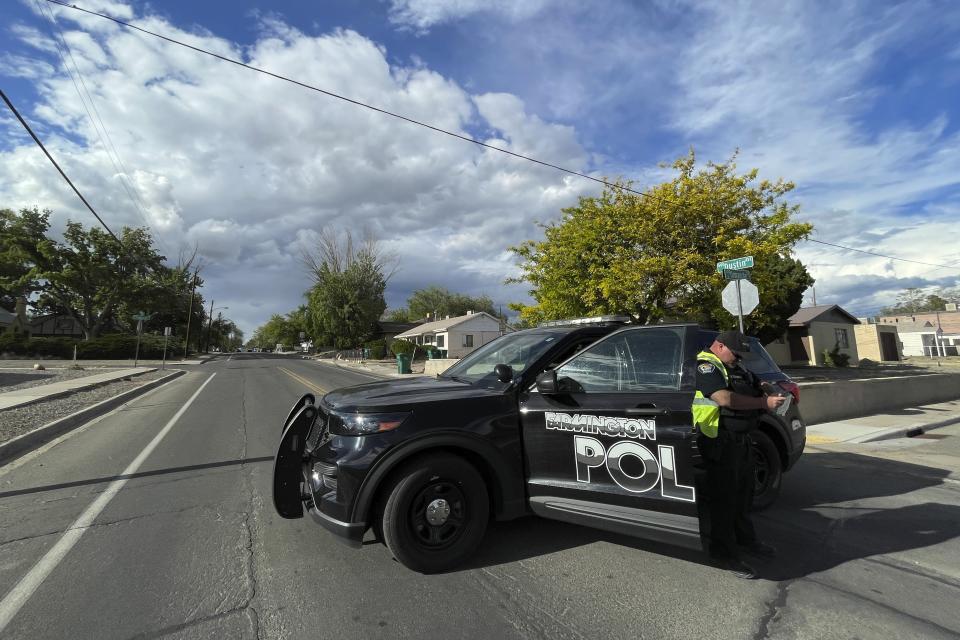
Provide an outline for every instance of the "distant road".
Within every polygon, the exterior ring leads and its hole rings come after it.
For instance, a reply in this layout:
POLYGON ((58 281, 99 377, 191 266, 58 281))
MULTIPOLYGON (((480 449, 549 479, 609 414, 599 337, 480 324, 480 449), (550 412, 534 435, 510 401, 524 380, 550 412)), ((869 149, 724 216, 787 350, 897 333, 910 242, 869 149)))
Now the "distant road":
POLYGON ((94 423, 0 469, 0 638, 41 638, 571 638, 956 637, 960 632, 960 436, 960 426, 937 431, 945 438, 809 451, 787 478, 778 507, 760 516, 760 529, 781 551, 781 561, 764 567, 765 580, 742 582, 706 565, 699 554, 534 518, 493 525, 477 558, 465 569, 434 577, 415 574, 393 561, 385 547, 371 540, 360 550, 349 549, 309 519, 286 521, 274 514, 271 501, 272 459, 284 416, 299 395, 372 380, 372 376, 294 357, 271 354, 236 354, 188 369, 190 373, 94 423))

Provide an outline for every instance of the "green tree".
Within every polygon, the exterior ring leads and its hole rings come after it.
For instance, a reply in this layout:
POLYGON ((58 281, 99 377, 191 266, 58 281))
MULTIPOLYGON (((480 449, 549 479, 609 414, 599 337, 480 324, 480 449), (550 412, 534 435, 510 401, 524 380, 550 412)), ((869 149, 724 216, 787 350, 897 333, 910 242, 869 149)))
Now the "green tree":
POLYGON ((416 320, 423 319, 428 315, 432 317, 457 316, 465 315, 468 311, 484 312, 497 316, 492 299, 485 295, 474 297, 459 293, 452 292, 445 288, 437 286, 430 286, 425 288, 414 291, 407 301, 407 313, 408 317, 416 320))
POLYGON ((722 164, 711 163, 698 171, 694 151, 672 163, 677 177, 650 189, 650 198, 623 190, 632 183, 618 182, 595 197, 581 197, 577 206, 564 209, 559 223, 544 225, 545 240, 526 242, 511 249, 520 260, 521 275, 511 282, 528 282, 535 305, 511 304, 525 322, 600 314, 628 314, 641 324, 668 319, 694 319, 712 326, 733 327, 736 319, 722 308, 721 291, 726 282, 714 267, 718 261, 748 255, 754 256, 755 266, 750 277, 760 289, 760 307, 745 319, 749 333, 778 336, 786 318, 799 308, 799 294, 813 281, 789 255, 795 243, 809 235, 812 225, 790 222, 799 209, 783 200, 795 185, 785 181, 757 181, 757 169, 738 175, 734 157, 722 164))
POLYGON ((39 211, 36 207, 32 209, 21 209, 18 214, 9 209, 0 209, 0 307, 12 312, 17 297, 27 297, 39 290, 41 285, 37 277, 39 263, 43 261, 52 241, 47 238, 46 234, 49 229, 50 210, 39 211))
POLYGON ((376 323, 386 309, 384 294, 387 282, 392 273, 387 264, 390 258, 381 253, 376 242, 369 238, 357 249, 349 232, 345 234, 345 241, 341 243, 333 232, 326 230, 321 235, 320 244, 314 252, 305 254, 304 261, 314 279, 314 284, 307 294, 307 320, 309 331, 317 344, 332 345, 338 348, 351 348, 359 346, 373 335, 376 323))
POLYGON ((256 329, 251 340, 251 346, 272 348, 279 343, 289 347, 299 343, 299 333, 302 329, 296 323, 291 321, 293 314, 305 315, 305 308, 285 316, 274 314, 267 322, 256 329))
POLYGON ((38 311, 69 315, 80 325, 86 339, 97 338, 104 329, 128 320, 117 315, 122 305, 131 305, 150 311, 146 302, 156 299, 168 284, 164 277, 169 271, 163 264, 163 257, 154 250, 151 236, 146 229, 122 228, 118 241, 98 228, 85 229, 81 223, 67 222, 63 243, 48 240, 39 247, 37 263, 31 274, 41 283, 40 295, 34 306, 38 311))
POLYGON ((907 315, 916 313, 945 310, 945 306, 950 299, 956 299, 955 293, 949 289, 941 289, 934 293, 929 293, 923 289, 914 287, 906 289, 897 295, 897 301, 894 305, 883 308, 880 313, 884 315, 907 315))

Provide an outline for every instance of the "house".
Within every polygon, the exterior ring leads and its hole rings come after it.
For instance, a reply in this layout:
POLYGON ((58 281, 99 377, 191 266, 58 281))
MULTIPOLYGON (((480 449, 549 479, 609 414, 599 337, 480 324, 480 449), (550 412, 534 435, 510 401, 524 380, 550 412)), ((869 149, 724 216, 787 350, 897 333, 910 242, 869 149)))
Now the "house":
POLYGON ((832 351, 836 346, 840 353, 848 355, 850 364, 855 366, 859 361, 859 356, 854 329, 861 322, 838 305, 821 305, 799 309, 790 319, 787 333, 779 339, 765 346, 767 350, 780 366, 818 366, 824 364, 824 351, 832 351))
POLYGON ((877 361, 902 361, 903 347, 898 334, 898 326, 879 323, 877 318, 870 318, 859 318, 861 324, 854 327, 857 348, 859 357, 877 361))
POLYGON ((411 330, 423 323, 420 322, 401 322, 385 321, 381 320, 376 323, 376 329, 373 339, 376 340, 382 339, 388 344, 400 334, 411 330))
POLYGON ((881 326, 896 326, 902 346, 904 356, 938 356, 957 355, 960 350, 960 314, 955 303, 946 304, 944 311, 919 312, 910 314, 881 316, 876 319, 881 326))
POLYGON ((506 331, 511 331, 500 320, 485 312, 468 312, 466 315, 446 318, 422 324, 397 335, 396 338, 409 340, 421 345, 434 345, 443 352, 446 357, 459 358, 500 336, 506 331))
POLYGON ((49 314, 30 318, 30 332, 33 337, 64 337, 81 339, 85 336, 79 323, 70 316, 61 314, 49 314))
POLYGON ((12 312, 8 311, 0 307, 0 333, 12 324, 17 315, 12 312))
POLYGON ((28 338, 31 333, 30 322, 26 314, 26 299, 22 297, 16 299, 14 312, 12 313, 0 309, 3 313, 0 317, 0 328, 2 328, 4 333, 21 334, 25 334, 28 338))

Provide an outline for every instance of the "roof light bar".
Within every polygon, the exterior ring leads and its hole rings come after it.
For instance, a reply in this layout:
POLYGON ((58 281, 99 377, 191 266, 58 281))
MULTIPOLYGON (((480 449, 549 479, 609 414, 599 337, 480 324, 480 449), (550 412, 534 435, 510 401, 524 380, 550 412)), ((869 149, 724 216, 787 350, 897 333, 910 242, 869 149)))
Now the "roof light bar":
POLYGON ((573 325, 581 325, 614 322, 627 323, 631 321, 630 316, 624 315, 605 315, 601 316, 579 318, 567 319, 544 322, 538 325, 540 327, 566 326, 573 325))

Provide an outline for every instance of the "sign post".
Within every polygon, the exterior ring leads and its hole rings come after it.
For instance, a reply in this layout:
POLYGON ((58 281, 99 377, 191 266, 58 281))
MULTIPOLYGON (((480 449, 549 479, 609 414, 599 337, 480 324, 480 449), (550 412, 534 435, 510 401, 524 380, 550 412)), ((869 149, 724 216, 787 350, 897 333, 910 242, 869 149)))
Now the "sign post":
POLYGON ((729 312, 737 316, 740 332, 744 332, 743 316, 751 313, 759 303, 759 297, 757 288, 749 279, 750 274, 748 270, 754 266, 754 261, 752 255, 739 258, 717 262, 717 271, 723 275, 726 280, 730 281, 722 292, 723 307, 729 312))
POLYGON ((169 327, 164 327, 164 343, 162 365, 161 370, 165 370, 165 361, 168 342, 168 339, 172 332, 171 327, 167 326, 169 327))
POLYGON ((140 342, 143 326, 143 322, 152 318, 154 314, 148 314, 142 311, 141 311, 132 317, 137 321, 137 338, 134 367, 138 367, 139 351, 140 342))

